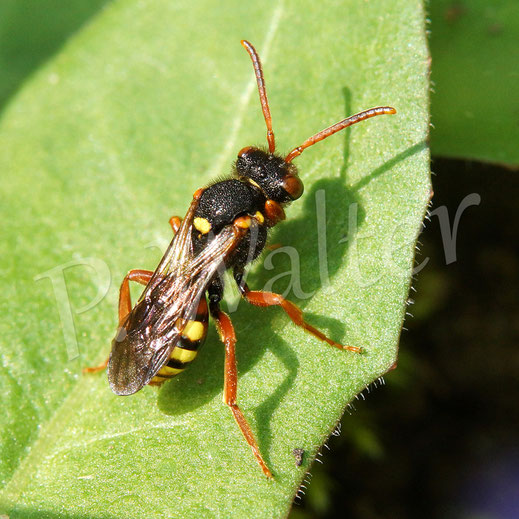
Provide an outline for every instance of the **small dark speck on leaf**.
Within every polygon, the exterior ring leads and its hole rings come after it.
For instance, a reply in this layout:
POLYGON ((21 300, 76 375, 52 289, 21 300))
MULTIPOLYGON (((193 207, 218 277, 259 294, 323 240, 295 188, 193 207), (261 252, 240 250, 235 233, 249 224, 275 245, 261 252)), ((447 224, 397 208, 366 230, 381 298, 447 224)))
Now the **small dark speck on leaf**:
POLYGON ((305 449, 299 448, 295 448, 293 451, 293 456, 294 454, 296 466, 301 466, 303 462, 304 450, 305 449))

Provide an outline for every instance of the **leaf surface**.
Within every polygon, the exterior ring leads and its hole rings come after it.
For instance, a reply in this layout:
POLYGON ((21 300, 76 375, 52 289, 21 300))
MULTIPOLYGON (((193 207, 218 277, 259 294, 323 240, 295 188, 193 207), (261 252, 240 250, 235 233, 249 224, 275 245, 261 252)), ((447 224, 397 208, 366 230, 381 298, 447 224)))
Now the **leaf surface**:
POLYGON ((7 100, 23 82, 24 78, 59 49, 65 40, 92 15, 111 0, 91 0, 87 2, 80 0, 69 0, 64 10, 62 0, 47 0, 43 3, 39 0, 3 0, 0 4, 0 68, 2 72, 0 76, 0 109, 4 106, 7 100))
POLYGON ((413 262, 415 241, 429 199, 428 106, 428 62, 421 2, 403 1, 284 2, 253 6, 230 0, 223 9, 210 2, 134 1, 114 2, 28 83, 5 110, 0 126, 3 222, 2 259, 1 388, 6 411, 1 418, 1 512, 15 517, 281 517, 287 514, 296 490, 316 454, 355 395, 395 363, 413 262), (273 231, 272 243, 282 243, 256 264, 247 282, 254 288, 290 289, 288 297, 302 306, 310 323, 324 329, 335 340, 367 348, 364 356, 334 350, 295 327, 279 309, 256 309, 242 303, 232 315, 238 338, 239 402, 258 439, 259 446, 276 479, 264 478, 222 399, 223 349, 213 330, 194 365, 158 391, 149 386, 130 398, 112 395, 104 376, 81 376, 81 368, 104 360, 116 327, 116 304, 119 282, 129 268, 154 268, 171 236, 168 217, 185 212, 194 191, 216 177, 227 174, 237 151, 246 145, 264 143, 265 131, 249 58, 238 42, 244 37, 253 42, 262 56, 279 152, 286 152, 315 132, 345 116, 376 105, 395 105, 399 114, 372 119, 312 147, 296 160, 306 189, 302 199, 286 210, 289 218, 273 231), (302 467, 295 466, 294 448, 305 449, 302 467))

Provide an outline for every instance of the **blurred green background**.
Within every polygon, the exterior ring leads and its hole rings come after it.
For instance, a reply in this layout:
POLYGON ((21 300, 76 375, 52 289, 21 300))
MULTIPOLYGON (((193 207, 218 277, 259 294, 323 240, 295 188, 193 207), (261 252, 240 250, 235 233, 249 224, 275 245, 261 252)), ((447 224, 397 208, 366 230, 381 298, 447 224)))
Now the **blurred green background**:
MULTIPOLYGON (((342 420, 342 432, 328 441, 331 452, 323 450, 322 464, 315 464, 304 493, 293 508, 291 518, 355 517, 363 519, 397 517, 512 519, 519 516, 519 414, 517 403, 519 392, 519 304, 517 296, 519 281, 517 202, 519 191, 515 175, 519 162, 519 11, 516 0, 487 2, 431 0, 428 5, 433 88, 431 105, 433 128, 431 136, 434 197, 417 256, 417 264, 428 261, 414 280, 414 301, 402 335, 398 369, 385 376, 385 384, 365 394, 342 420), (456 241, 456 261, 445 257, 446 230, 439 225, 444 206, 448 211, 450 228, 462 201, 469 195, 474 203, 461 214, 456 241)), ((65 10, 60 0, 30 1, 4 0, 0 7, 0 111, 36 68, 58 52, 67 39, 109 2, 105 0, 69 1, 65 10)))

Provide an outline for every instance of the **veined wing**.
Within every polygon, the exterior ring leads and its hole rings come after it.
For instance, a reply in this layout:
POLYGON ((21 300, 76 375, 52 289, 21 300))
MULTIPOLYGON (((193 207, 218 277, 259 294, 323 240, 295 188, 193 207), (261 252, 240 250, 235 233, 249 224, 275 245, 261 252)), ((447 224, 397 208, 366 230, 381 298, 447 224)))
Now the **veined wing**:
POLYGON ((108 369, 109 382, 114 393, 122 395, 133 394, 149 382, 167 361, 188 320, 194 318, 201 298, 209 283, 220 268, 224 268, 224 260, 240 241, 245 231, 235 226, 227 226, 214 237, 199 254, 193 257, 191 238, 182 238, 183 247, 190 246, 190 251, 176 250, 176 239, 166 254, 171 259, 167 262, 161 261, 164 274, 156 277, 158 269, 138 303, 124 322, 113 342, 108 369))
POLYGON ((192 226, 194 215, 198 205, 199 195, 197 191, 178 231, 171 242, 167 249, 140 299, 146 298, 159 282, 171 274, 177 276, 187 270, 187 266, 193 258, 192 233, 192 226))

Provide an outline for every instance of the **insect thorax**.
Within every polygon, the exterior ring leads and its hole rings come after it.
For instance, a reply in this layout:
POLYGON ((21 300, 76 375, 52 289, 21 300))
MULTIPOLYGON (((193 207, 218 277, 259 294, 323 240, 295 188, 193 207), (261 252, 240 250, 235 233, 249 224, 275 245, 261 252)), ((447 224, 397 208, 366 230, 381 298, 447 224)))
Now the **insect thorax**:
POLYGON ((193 222, 193 231, 192 235, 195 255, 199 253, 215 235, 219 233, 223 227, 233 224, 236 218, 247 215, 252 217, 260 215, 261 224, 254 218, 250 229, 226 261, 226 267, 244 266, 258 256, 265 246, 267 235, 267 228, 263 215, 266 197, 258 187, 246 180, 229 179, 212 184, 205 189, 200 198, 193 222))

